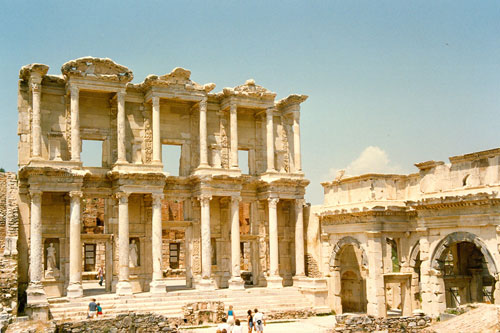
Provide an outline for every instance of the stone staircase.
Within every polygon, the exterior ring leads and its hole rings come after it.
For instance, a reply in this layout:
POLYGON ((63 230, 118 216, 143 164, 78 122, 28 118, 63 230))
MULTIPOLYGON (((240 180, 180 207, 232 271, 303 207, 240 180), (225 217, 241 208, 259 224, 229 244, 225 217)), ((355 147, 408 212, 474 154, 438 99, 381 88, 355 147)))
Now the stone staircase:
POLYGON ((105 294, 94 296, 89 296, 73 300, 65 298, 53 298, 49 300, 51 314, 55 320, 69 319, 74 320, 86 318, 88 305, 92 298, 96 298, 103 308, 103 315, 108 316, 130 312, 142 313, 151 312, 172 317, 183 317, 182 307, 188 303, 207 301, 222 301, 227 309, 229 305, 233 305, 236 316, 240 318, 246 318, 246 312, 251 309, 257 308, 265 313, 308 309, 313 311, 313 304, 295 287, 286 287, 281 289, 255 288, 250 288, 243 290, 234 290, 222 289, 211 291, 190 290, 174 291, 161 296, 153 295, 149 293, 139 293, 131 296, 121 297, 111 294, 105 294))

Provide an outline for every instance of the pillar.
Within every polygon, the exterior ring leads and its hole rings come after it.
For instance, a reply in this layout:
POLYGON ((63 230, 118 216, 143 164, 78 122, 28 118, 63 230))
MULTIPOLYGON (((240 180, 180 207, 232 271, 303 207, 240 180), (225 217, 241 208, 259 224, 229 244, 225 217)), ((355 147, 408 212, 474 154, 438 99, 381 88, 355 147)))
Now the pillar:
POLYGON ((274 133, 273 116, 274 108, 268 108, 266 111, 266 133, 267 155, 267 168, 266 172, 273 172, 275 171, 274 162, 274 133))
POLYGON ((155 294, 166 293, 166 284, 163 278, 162 265, 162 205, 163 193, 152 193, 153 200, 152 207, 152 252, 153 272, 152 281, 150 284, 150 292, 155 294))
POLYGON ((125 103, 125 92, 120 90, 117 94, 117 156, 117 163, 127 163, 126 156, 126 149, 125 143, 126 137, 125 130, 126 126, 125 103))
POLYGON ((32 81, 31 85, 32 91, 32 143, 33 145, 32 150, 32 154, 34 158, 41 158, 41 107, 40 109, 41 101, 41 89, 42 91, 41 82, 41 78, 35 81, 35 80, 32 76, 32 81))
POLYGON ((82 192, 78 191, 72 191, 69 193, 70 197, 70 255, 69 282, 67 289, 67 298, 78 298, 83 296, 82 279, 81 275, 82 263, 82 254, 81 231, 81 218, 80 214, 81 210, 81 202, 82 192))
POLYGON ((381 233, 377 231, 373 231, 367 232, 368 242, 368 258, 369 272, 366 283, 367 289, 367 314, 377 317, 386 317, 385 294, 385 289, 383 273, 383 265, 382 240, 381 233))
POLYGON ((31 199, 30 235, 30 266, 29 270, 30 274, 30 286, 33 286, 37 288, 42 288, 41 284, 43 273, 43 264, 42 260, 43 256, 42 235, 41 206, 41 202, 42 192, 37 190, 30 191, 31 199))
POLYGON ((201 195, 199 198, 201 206, 201 249, 202 271, 202 277, 197 286, 198 289, 215 289, 215 283, 211 276, 211 257, 212 253, 211 244, 210 216, 210 202, 212 198, 211 195, 201 195))
POLYGON ((81 143, 80 136, 79 108, 79 88, 74 85, 70 85, 70 96, 71 118, 71 160, 75 162, 80 162, 81 143))
POLYGON ((294 141, 293 139, 294 145, 294 161, 295 171, 298 172, 302 171, 301 164, 301 157, 300 136, 300 114, 297 110, 297 112, 293 112, 293 129, 294 141))
POLYGON ((231 261, 232 265, 231 272, 231 278, 229 281, 229 289, 244 289, 244 282, 241 277, 240 258, 240 235, 239 212, 239 204, 242 198, 238 196, 232 196, 231 199, 231 261))
POLYGON ((305 277, 305 269, 304 246, 304 234, 303 213, 304 199, 296 199, 295 202, 295 251, 296 261, 295 259, 296 270, 295 277, 305 277))
POLYGON ((160 124, 160 100, 158 96, 152 96, 152 103, 153 107, 152 112, 152 123, 153 145, 153 160, 152 162, 157 164, 161 163, 161 157, 160 124))
POLYGON ((207 98, 205 97, 200 101, 199 105, 200 117, 199 127, 200 135, 200 162, 199 167, 208 167, 208 160, 207 137, 207 98))
POLYGON ((119 279, 116 288, 116 293, 119 295, 132 295, 132 288, 129 279, 129 219, 128 198, 131 193, 119 192, 116 195, 118 199, 119 211, 118 209, 119 227, 119 267, 119 279))
POLYGON ((233 103, 231 103, 230 108, 230 125, 231 155, 231 168, 238 168, 238 144, 237 121, 237 105, 233 103))
POLYGON ((270 269, 269 276, 267 279, 267 286, 270 288, 279 288, 283 287, 282 280, 279 274, 279 253, 278 232, 277 209, 277 205, 279 201, 279 198, 273 198, 268 198, 269 222, 269 243, 270 255, 270 269))

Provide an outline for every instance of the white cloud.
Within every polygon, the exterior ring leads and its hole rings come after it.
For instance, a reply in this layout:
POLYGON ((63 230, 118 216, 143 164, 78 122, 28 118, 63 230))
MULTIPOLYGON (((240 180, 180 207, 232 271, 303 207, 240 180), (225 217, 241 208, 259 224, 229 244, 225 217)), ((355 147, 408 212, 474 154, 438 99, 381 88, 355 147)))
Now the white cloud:
POLYGON ((349 176, 356 176, 369 173, 394 174, 403 173, 403 169, 399 165, 391 163, 386 152, 379 147, 375 146, 367 146, 359 156, 346 167, 341 169, 335 168, 330 168, 329 173, 329 180, 334 180, 337 176, 339 171, 345 170, 345 173, 344 177, 349 176))

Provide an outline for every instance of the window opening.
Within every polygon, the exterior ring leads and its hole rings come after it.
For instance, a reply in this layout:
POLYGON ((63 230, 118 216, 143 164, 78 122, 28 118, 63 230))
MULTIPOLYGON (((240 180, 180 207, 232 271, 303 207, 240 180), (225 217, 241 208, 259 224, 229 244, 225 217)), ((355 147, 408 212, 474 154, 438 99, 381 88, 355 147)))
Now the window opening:
POLYGON ((174 269, 178 269, 179 267, 179 243, 170 243, 169 247, 170 257, 170 268, 174 269))
POLYGON ((82 144, 81 159, 83 166, 88 167, 103 167, 102 159, 103 145, 103 141, 99 140, 82 140, 82 144))
POLYGON ((238 150, 238 155, 239 167, 243 175, 244 174, 249 174, 249 150, 238 150))
POLYGON ((180 168, 181 150, 182 146, 178 145, 164 144, 162 146, 162 156, 163 170, 171 176, 180 176, 180 168))

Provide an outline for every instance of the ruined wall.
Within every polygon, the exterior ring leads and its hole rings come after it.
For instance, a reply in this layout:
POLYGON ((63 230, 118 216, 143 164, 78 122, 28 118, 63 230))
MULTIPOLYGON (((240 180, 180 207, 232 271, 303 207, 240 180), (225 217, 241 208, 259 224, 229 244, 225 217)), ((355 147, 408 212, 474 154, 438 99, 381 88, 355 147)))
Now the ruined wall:
POLYGON ((17 199, 18 191, 16 174, 12 173, 0 173, 0 311, 6 310, 8 312, 16 313, 18 301, 17 289, 17 252, 18 218, 17 199))

